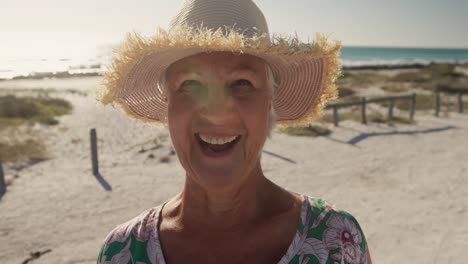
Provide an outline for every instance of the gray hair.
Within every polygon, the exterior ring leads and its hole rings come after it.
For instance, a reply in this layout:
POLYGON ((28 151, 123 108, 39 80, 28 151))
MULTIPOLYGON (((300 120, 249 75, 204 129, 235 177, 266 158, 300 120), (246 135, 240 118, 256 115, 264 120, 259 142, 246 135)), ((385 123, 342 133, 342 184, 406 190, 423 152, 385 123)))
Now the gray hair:
POLYGON ((272 70, 270 66, 266 63, 266 72, 267 84, 270 90, 271 98, 271 105, 269 113, 267 122, 268 134, 267 134, 270 139, 271 135, 271 131, 273 130, 275 124, 276 118, 276 113, 273 105, 273 101, 278 84, 277 83, 274 77, 273 71, 272 70))

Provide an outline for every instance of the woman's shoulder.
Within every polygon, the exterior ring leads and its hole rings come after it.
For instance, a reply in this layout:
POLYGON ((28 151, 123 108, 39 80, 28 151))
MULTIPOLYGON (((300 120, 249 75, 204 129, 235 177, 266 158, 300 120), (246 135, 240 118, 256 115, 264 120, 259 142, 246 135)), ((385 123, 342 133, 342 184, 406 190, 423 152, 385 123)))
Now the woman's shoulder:
POLYGON ((150 260, 156 257, 161 249, 158 241, 157 226, 158 219, 161 206, 159 206, 145 211, 136 217, 114 228, 105 238, 100 251, 97 263, 127 263, 131 259, 134 261, 138 260, 142 263, 154 263, 150 260), (112 262, 116 260, 118 262, 112 262))
POLYGON ((345 210, 340 208, 334 204, 329 201, 322 198, 311 197, 309 196, 303 195, 304 199, 301 214, 301 219, 306 220, 305 218, 309 212, 311 219, 314 221, 310 223, 310 227, 315 227, 326 221, 330 218, 335 219, 339 218, 342 219, 347 219, 353 222, 357 225, 359 224, 355 217, 349 212, 345 210))
MULTIPOLYGON (((304 195, 298 231, 283 263, 294 263, 296 259, 300 263, 304 263, 304 260, 313 258, 320 263, 326 263, 330 260, 340 263, 366 263, 366 257, 367 243, 363 232, 358 222, 354 216, 347 211, 339 209, 331 203, 323 199, 306 196, 304 195)), ((305 263, 310 263, 306 260, 305 263)))
POLYGON ((346 224, 351 227, 355 227, 357 229, 362 233, 362 231, 358 221, 351 213, 334 205, 334 204, 324 199, 306 196, 305 196, 305 202, 307 205, 303 211, 301 216, 307 217, 307 213, 309 210, 310 214, 311 221, 309 224, 309 228, 315 228, 322 224, 326 226, 336 226, 339 224, 346 224))
POLYGON ((148 233, 152 230, 155 225, 155 221, 157 221, 158 215, 159 207, 157 207, 146 210, 139 215, 124 223, 118 225, 109 233, 105 239, 105 242, 112 242, 116 241, 121 242, 125 242, 133 236, 134 236, 140 240, 147 240, 148 233))

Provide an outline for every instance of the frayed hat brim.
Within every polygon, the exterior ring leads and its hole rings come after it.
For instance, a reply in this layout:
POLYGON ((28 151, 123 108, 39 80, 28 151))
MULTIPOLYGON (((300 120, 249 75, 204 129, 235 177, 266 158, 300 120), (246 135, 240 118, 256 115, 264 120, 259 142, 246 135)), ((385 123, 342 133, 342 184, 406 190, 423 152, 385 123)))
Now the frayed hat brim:
POLYGON ((319 116, 322 109, 328 100, 336 98, 336 90, 335 81, 340 73, 340 63, 339 59, 340 43, 336 41, 330 42, 322 35, 317 35, 315 41, 311 43, 303 43, 296 37, 288 37, 274 36, 270 39, 266 36, 256 36, 249 38, 245 38, 242 33, 234 30, 213 30, 198 28, 180 27, 174 30, 168 31, 161 29, 152 37, 145 38, 135 33, 128 35, 126 39, 116 51, 109 71, 105 74, 103 85, 97 92, 98 100, 105 104, 112 104, 121 106, 129 116, 148 122, 158 122, 165 123, 167 119, 167 102, 159 82, 168 67, 175 62, 189 56, 205 52, 232 52, 238 54, 249 54, 264 59, 269 65, 274 75, 277 85, 273 99, 273 105, 277 116, 276 123, 285 126, 292 126, 308 124, 319 116))

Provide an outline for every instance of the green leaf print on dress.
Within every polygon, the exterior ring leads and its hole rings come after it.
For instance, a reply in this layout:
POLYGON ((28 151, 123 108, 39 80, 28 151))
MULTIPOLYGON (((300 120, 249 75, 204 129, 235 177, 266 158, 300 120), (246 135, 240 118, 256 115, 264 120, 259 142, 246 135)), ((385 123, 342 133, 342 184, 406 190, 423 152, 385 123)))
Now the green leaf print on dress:
MULTIPOLYGON (((338 210, 322 199, 303 196, 303 201, 297 231, 286 253, 278 263, 283 264, 367 264, 366 251, 367 247, 364 235, 356 219, 347 212, 338 210)), ((162 206, 145 211, 139 216, 115 228, 106 238, 100 252, 97 264, 166 264, 160 242, 157 227, 162 206)))

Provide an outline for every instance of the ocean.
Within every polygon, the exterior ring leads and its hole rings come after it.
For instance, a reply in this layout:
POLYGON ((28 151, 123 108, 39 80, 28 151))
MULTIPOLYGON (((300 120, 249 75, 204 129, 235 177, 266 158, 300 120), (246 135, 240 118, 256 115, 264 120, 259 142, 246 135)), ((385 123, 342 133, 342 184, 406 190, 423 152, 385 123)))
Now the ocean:
POLYGON ((342 47, 342 56, 343 66, 349 67, 362 66, 402 65, 415 64, 427 64, 435 62, 444 63, 468 63, 468 49, 453 49, 431 48, 399 48, 367 47, 342 47))
MULTIPOLYGON (((341 58, 343 66, 349 68, 367 66, 374 66, 424 64, 428 64, 433 62, 448 63, 468 63, 468 49, 450 49, 428 48, 415 48, 351 47, 346 46, 342 48, 341 58)), ((111 52, 107 54, 101 54, 93 58, 64 58, 52 59, 48 58, 38 59, 32 59, 10 60, 0 61, 0 79, 9 79, 20 76, 50 76, 59 73, 64 73, 72 75, 77 74, 100 74, 106 70, 106 65, 110 64, 111 52)))

